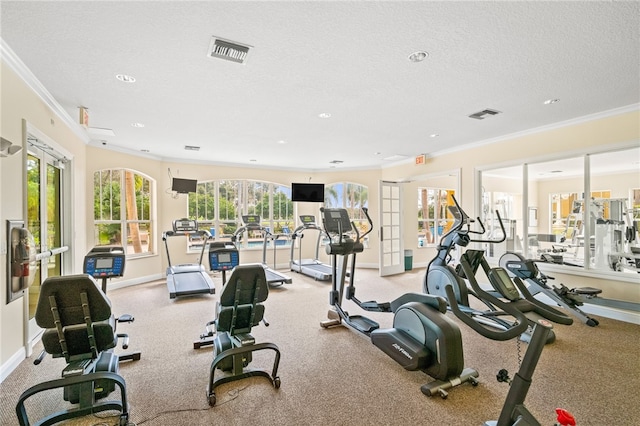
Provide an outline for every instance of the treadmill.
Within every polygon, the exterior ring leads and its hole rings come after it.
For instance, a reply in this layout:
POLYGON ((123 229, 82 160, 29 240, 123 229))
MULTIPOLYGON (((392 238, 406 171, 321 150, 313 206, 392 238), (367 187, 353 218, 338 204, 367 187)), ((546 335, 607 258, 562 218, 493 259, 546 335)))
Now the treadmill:
MULTIPOLYGON (((266 262, 266 249, 269 238, 272 234, 268 229, 261 225, 261 219, 259 215, 242 215, 242 219, 244 226, 238 228, 234 233, 232 237, 232 241, 235 242, 242 238, 242 234, 246 231, 257 231, 262 232, 264 237, 263 248, 263 260, 262 265, 264 269, 268 285, 273 286, 279 286, 283 284, 288 284, 292 283, 292 278, 281 273, 276 270, 269 267, 266 262)), ((274 240, 274 251, 275 249, 275 238, 274 240)))
POLYGON ((166 272, 166 282, 169 293, 170 299, 182 296, 201 294, 215 294, 215 285, 202 263, 207 241, 210 237, 210 233, 205 230, 198 230, 197 220, 184 218, 173 221, 173 230, 164 232, 162 238, 165 244, 168 266, 166 272), (202 247, 198 261, 198 263, 174 265, 171 264, 169 249, 167 239, 176 236, 187 236, 192 234, 199 235, 202 239, 202 247))
POLYGON ((299 215, 301 225, 295 229, 292 235, 290 270, 312 277, 316 280, 323 281, 331 280, 332 276, 332 266, 324 263, 319 260, 319 250, 322 240, 325 235, 324 230, 316 224, 315 216, 311 215, 299 215), (318 236, 316 244, 315 259, 302 259, 302 240, 304 232, 309 230, 318 231, 318 236), (295 240, 299 238, 298 249, 298 259, 294 259, 295 249, 295 240))

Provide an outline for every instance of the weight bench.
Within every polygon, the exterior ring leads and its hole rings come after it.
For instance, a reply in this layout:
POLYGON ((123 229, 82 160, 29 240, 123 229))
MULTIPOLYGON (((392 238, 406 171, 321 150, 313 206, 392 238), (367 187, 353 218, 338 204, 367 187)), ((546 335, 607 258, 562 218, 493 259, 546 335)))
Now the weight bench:
MULTIPOLYGON (((45 330, 42 336, 44 351, 55 358, 64 357, 68 365, 62 372, 62 378, 42 383, 29 388, 20 397, 15 411, 21 426, 30 425, 24 403, 29 397, 46 390, 62 388, 64 400, 79 406, 52 414, 37 422, 36 425, 52 425, 65 420, 103 411, 111 410, 120 411, 119 426, 127 426, 129 417, 125 381, 118 373, 119 358, 112 350, 117 344, 118 338, 127 336, 115 334, 116 320, 111 311, 111 303, 93 278, 86 274, 73 275, 47 278, 42 284, 35 314, 36 323, 45 330), (120 400, 96 402, 113 392, 118 385, 120 391, 120 400)), ((39 357, 37 364, 43 358, 39 357)))
POLYGON ((264 268, 261 264, 248 264, 235 267, 228 281, 224 284, 216 310, 216 319, 212 322, 215 327, 214 350, 214 359, 211 365, 207 394, 209 406, 214 406, 216 402, 215 388, 221 384, 254 376, 266 377, 277 390, 280 386, 281 381, 277 374, 280 357, 279 347, 272 343, 264 343, 256 344, 250 333, 252 327, 264 321, 265 327, 269 325, 264 319, 265 306, 261 303, 267 299, 269 290, 264 268), (252 359, 252 353, 263 350, 271 350, 275 352, 275 359, 271 373, 261 370, 246 369, 252 359), (215 374, 218 369, 228 374, 215 378, 215 374))

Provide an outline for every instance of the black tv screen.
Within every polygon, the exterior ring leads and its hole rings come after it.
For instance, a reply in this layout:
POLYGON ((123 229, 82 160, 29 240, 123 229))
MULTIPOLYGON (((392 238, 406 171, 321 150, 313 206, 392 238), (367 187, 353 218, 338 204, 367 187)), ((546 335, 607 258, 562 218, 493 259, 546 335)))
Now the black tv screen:
POLYGON ((197 184, 197 180, 190 179, 172 178, 172 191, 180 193, 185 193, 196 192, 197 184))
POLYGON ((321 203, 324 202, 324 184, 318 183, 292 183, 292 201, 297 202, 317 202, 321 203))

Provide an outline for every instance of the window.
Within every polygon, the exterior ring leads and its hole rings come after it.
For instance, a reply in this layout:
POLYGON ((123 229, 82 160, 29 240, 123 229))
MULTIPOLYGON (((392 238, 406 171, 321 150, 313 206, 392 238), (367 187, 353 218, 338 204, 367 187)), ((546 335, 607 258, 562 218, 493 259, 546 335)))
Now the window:
POLYGON ((109 169, 94 172, 94 233, 96 245, 120 245, 124 247, 128 255, 139 255, 153 253, 152 195, 155 182, 151 179, 133 170, 123 169, 109 169))
POLYGON ((432 188, 426 187, 419 187, 417 192, 418 198, 418 247, 429 245, 437 244, 442 236, 448 231, 453 224, 453 219, 447 207, 454 204, 452 198, 455 193, 453 189, 432 188))
POLYGON ((330 208, 337 208, 341 207, 347 210, 350 218, 358 228, 360 234, 366 232, 370 226, 361 208, 368 207, 368 187, 356 183, 344 182, 340 182, 325 186, 325 207, 330 208))
MULTIPOLYGON (((219 181, 199 182, 196 193, 190 193, 188 202, 189 208, 188 214, 190 218, 198 220, 199 229, 208 229, 213 238, 230 238, 242 224, 242 214, 260 215, 261 225, 275 235, 283 234, 287 235, 293 227, 293 204, 291 200, 291 191, 289 187, 282 185, 268 182, 237 180, 223 180, 219 181)), ((247 238, 252 240, 251 246, 263 246, 263 232, 255 232, 247 238)), ((289 239, 279 239, 277 245, 288 245, 289 239)))

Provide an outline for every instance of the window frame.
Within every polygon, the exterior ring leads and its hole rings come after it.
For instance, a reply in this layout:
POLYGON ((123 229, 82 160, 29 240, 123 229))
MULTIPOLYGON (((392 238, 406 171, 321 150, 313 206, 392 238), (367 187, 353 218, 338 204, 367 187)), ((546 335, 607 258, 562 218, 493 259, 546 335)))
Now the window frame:
POLYGON ((154 231, 156 227, 156 181, 146 174, 135 169, 123 168, 107 168, 94 171, 93 223, 94 231, 94 242, 95 246, 120 245, 125 248, 125 254, 128 259, 156 255, 156 242, 154 236, 154 231), (135 203, 137 219, 128 219, 127 190, 122 190, 126 185, 127 173, 133 173, 134 185, 137 185, 137 178, 142 179, 140 191, 134 186, 136 200, 135 203), (118 172, 119 198, 117 207, 118 211, 114 211, 114 194, 113 190, 107 199, 103 197, 103 190, 105 181, 101 178, 104 173, 111 175, 109 179, 111 190, 115 180, 112 176, 114 172, 118 172), (110 239, 108 243, 102 241, 101 236, 104 232, 99 228, 112 226, 116 230, 116 224, 118 229, 110 239), (109 219, 104 219, 102 207, 106 200, 109 205, 109 219), (138 207, 146 206, 147 210, 142 209, 142 214, 149 217, 139 218, 138 207), (95 198, 99 193, 101 202, 97 203, 95 198), (137 244, 143 251, 135 252, 137 244), (97 214, 97 208, 99 208, 99 218, 96 218, 97 214), (95 187, 100 181, 100 189, 95 187), (144 195, 148 196, 148 201, 144 200, 144 195), (128 247, 133 246, 133 253, 128 247))
MULTIPOLYGON (((243 179, 214 179, 198 182, 196 197, 198 196, 201 185, 214 183, 214 214, 205 221, 201 222, 199 218, 193 216, 192 205, 192 193, 189 194, 187 205, 187 217, 198 220, 198 226, 200 230, 201 223, 208 227, 213 239, 230 238, 237 229, 244 225, 241 216, 245 214, 259 214, 261 218, 261 225, 277 236, 287 235, 293 227, 295 220, 294 208, 291 198, 291 187, 284 184, 266 181, 243 179), (278 194, 282 194, 286 197, 285 204, 290 205, 289 217, 283 218, 275 218, 274 199, 278 194), (234 207, 232 211, 233 217, 221 217, 221 200, 226 200, 225 205, 231 203, 234 207), (268 211, 268 217, 263 217, 264 211, 268 211), (223 197, 221 188, 225 188, 223 197)), ((244 238, 243 243, 239 245, 238 249, 262 249, 264 241, 256 242, 250 247, 246 246, 248 239, 244 238)), ((287 237, 282 244, 277 243, 277 248, 290 246, 291 242, 287 237)), ((190 243, 188 251, 193 251, 190 243)))

